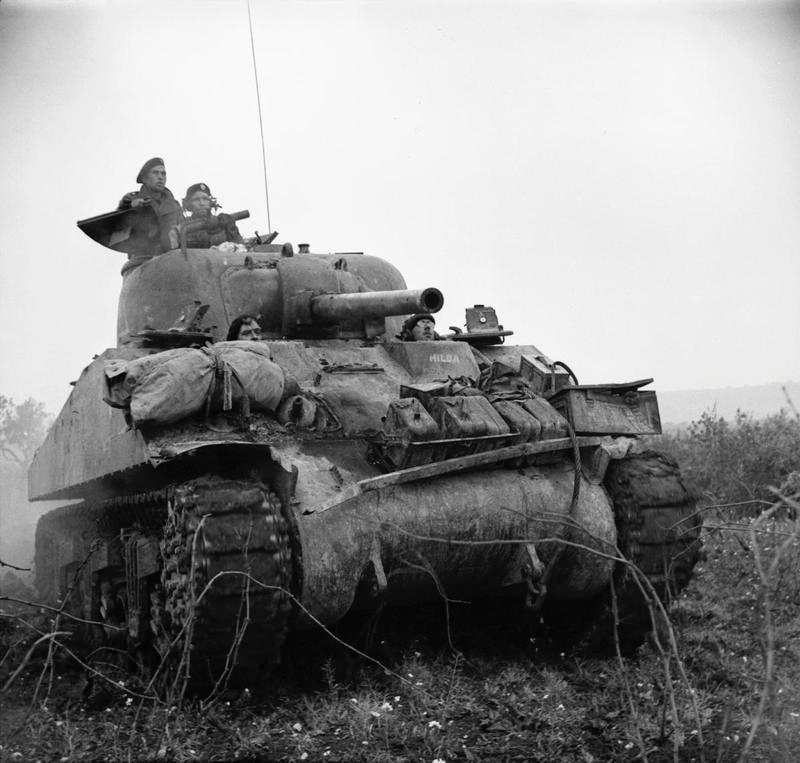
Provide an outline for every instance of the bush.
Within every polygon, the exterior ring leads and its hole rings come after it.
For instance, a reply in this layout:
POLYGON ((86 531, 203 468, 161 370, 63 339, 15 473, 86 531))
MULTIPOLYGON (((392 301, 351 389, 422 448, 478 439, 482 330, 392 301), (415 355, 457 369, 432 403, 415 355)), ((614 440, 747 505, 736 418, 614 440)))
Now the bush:
MULTIPOLYGON (((784 411, 760 420, 754 419, 752 415, 738 411, 733 421, 729 422, 714 411, 706 411, 698 421, 690 423, 687 431, 662 437, 659 446, 678 460, 684 476, 700 493, 706 504, 723 504, 750 501, 774 502, 775 496, 768 488, 781 486, 792 471, 800 471, 800 418, 789 415, 784 411)), ((756 506, 753 513, 758 513, 763 506, 756 506)))

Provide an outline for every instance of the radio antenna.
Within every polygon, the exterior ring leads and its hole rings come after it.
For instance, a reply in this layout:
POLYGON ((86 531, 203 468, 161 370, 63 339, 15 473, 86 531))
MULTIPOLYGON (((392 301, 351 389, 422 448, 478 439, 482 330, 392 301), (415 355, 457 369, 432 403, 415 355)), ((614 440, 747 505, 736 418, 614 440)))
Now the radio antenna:
POLYGON ((264 177, 264 185, 268 228, 271 233, 272 230, 270 212, 266 157, 262 111, 260 96, 258 75, 254 42, 253 29, 250 4, 250 0, 247 0, 247 6, 249 27, 253 65, 259 120, 262 154, 262 162, 264 177))

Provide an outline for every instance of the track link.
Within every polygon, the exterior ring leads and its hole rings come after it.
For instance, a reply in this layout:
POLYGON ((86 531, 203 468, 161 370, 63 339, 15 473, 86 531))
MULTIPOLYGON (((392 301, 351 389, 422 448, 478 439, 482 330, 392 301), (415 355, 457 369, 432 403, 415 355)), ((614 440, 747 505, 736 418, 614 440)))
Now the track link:
POLYGON ((163 560, 161 604, 153 609, 162 622, 156 626, 158 650, 171 666, 166 676, 170 682, 176 680, 192 693, 216 688, 252 686, 261 670, 278 663, 288 628, 290 609, 291 556, 287 526, 278 497, 260 482, 205 476, 175 487, 168 501, 168 515, 160 547, 163 560))

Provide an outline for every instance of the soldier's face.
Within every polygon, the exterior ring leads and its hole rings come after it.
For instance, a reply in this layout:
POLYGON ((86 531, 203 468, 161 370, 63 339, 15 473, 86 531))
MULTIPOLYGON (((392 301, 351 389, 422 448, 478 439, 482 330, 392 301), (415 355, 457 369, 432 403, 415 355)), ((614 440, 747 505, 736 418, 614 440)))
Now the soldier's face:
POLYGON ((144 185, 151 190, 160 191, 165 188, 166 180, 166 171, 164 165, 156 165, 149 169, 144 178, 144 185))
POLYGON ((209 212, 211 207, 211 197, 206 193, 202 191, 196 191, 187 202, 190 213, 191 212, 197 214, 205 214, 209 212))
POLYGON ((252 321, 241 324, 238 336, 238 340, 252 340, 256 341, 261 339, 261 330, 259 324, 253 321, 252 321))
POLYGON ((433 340, 435 335, 434 322, 427 318, 423 318, 416 323, 411 332, 414 341, 429 341, 433 340))

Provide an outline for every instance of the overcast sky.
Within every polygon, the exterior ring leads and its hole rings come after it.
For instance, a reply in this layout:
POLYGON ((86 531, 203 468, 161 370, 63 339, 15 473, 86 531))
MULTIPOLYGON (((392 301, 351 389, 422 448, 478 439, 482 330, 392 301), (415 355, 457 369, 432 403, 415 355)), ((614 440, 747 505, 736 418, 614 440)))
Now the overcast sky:
POLYGON ((113 209, 147 157, 165 158, 169 186, 179 199, 191 182, 206 181, 227 211, 251 210, 242 232, 280 230, 279 241, 310 242, 313 251, 363 251, 395 262, 411 287, 438 286, 446 296, 438 327, 463 324, 465 306, 491 303, 513 337, 571 365, 582 383, 621 381, 653 376, 656 390, 692 389, 797 380, 800 366, 800 5, 762 0, 732 2, 536 2, 251 0, 266 145, 270 214, 266 202, 246 1, 53 2, 4 0, 0 4, 0 139, 3 173, 0 203, 0 394, 41 400, 56 413, 85 364, 115 341, 117 300, 124 257, 96 245, 76 228, 75 221, 113 209))

